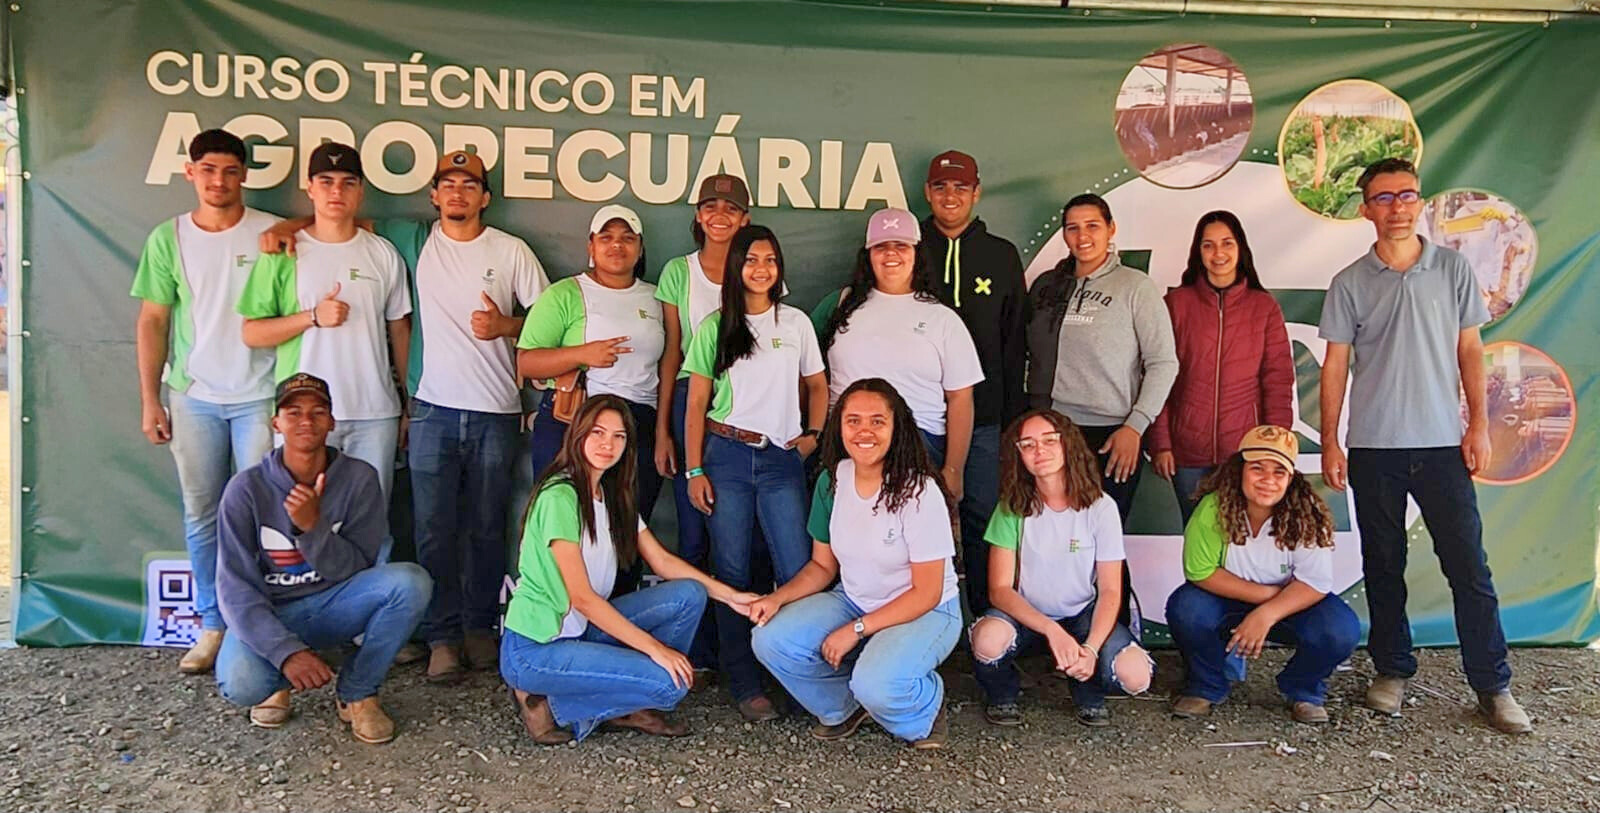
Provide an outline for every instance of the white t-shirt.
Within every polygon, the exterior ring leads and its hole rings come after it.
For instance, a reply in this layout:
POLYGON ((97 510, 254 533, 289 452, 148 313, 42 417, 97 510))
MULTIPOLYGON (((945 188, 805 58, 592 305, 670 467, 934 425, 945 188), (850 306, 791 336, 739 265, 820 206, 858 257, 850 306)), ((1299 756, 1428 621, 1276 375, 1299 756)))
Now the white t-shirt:
POLYGON ((236 404, 272 398, 274 354, 270 349, 253 349, 242 343, 242 317, 234 310, 258 255, 258 235, 281 220, 273 215, 247 208, 238 224, 217 233, 197 227, 188 212, 164 223, 153 232, 142 256, 132 293, 142 299, 171 307, 173 325, 166 381, 173 389, 200 400, 218 404, 236 404))
POLYGON ((864 499, 857 494, 853 461, 846 459, 837 464, 838 481, 828 525, 831 549, 839 563, 841 584, 847 596, 867 614, 884 606, 912 587, 910 564, 943 560, 944 576, 940 604, 957 595, 957 581, 952 559, 955 551, 950 517, 937 484, 929 477, 920 496, 906 504, 899 513, 891 514, 875 507, 877 492, 864 499))
POLYGON ((695 332, 683 367, 689 372, 713 379, 713 398, 707 415, 712 420, 767 436, 771 441, 786 445, 802 432, 799 378, 822 373, 824 368, 813 326, 804 312, 781 303, 774 311, 745 317, 755 339, 752 355, 739 360, 719 376, 713 376, 720 333, 720 311, 705 318, 695 332))
POLYGON ((1039 515, 1020 518, 1003 506, 997 507, 984 536, 990 544, 1015 551, 1021 546, 1017 591, 1033 607, 1055 621, 1078 615, 1096 598, 1096 563, 1125 560, 1123 532, 1116 502, 1107 494, 1103 494, 1088 509, 1055 511, 1045 506, 1039 515))
POLYGON ((276 378, 280 381, 302 371, 327 380, 333 400, 334 417, 338 420, 381 419, 399 417, 400 404, 391 370, 386 323, 407 317, 412 307, 403 261, 391 243, 362 229, 344 243, 323 243, 303 229, 296 236, 297 256, 263 255, 256 263, 237 307, 245 318, 268 318, 288 315, 315 307, 338 284, 338 299, 350 306, 345 322, 336 327, 314 327, 278 346, 276 378))
POLYGON ((1283 586, 1294 578, 1321 592, 1327 593, 1333 590, 1333 547, 1300 546, 1291 551, 1280 548, 1272 534, 1272 522, 1270 517, 1262 526, 1259 533, 1249 538, 1245 545, 1226 544, 1223 567, 1229 572, 1247 581, 1272 586, 1283 586))
POLYGON ((631 402, 655 407, 659 380, 658 364, 666 343, 660 303, 655 298, 655 285, 638 279, 627 289, 611 289, 582 274, 555 282, 535 302, 526 319, 516 347, 523 349, 571 347, 597 340, 626 336, 630 353, 619 354, 613 367, 587 370, 587 395, 615 394, 631 402))
POLYGON ((932 435, 943 436, 946 432, 946 392, 970 387, 984 380, 980 360, 968 331, 956 312, 940 303, 916 300, 915 294, 885 294, 874 290, 850 317, 846 330, 837 333, 826 358, 830 374, 830 409, 845 389, 856 380, 875 377, 887 380, 908 403, 918 427, 932 435))
MULTIPOLYGON (((592 532, 585 532, 580 548, 590 587, 600 597, 609 599, 615 585, 619 562, 609 528, 609 515, 603 501, 595 499, 593 509, 595 522, 592 532)), ((574 638, 584 634, 588 625, 588 619, 576 609, 569 609, 562 621, 562 627, 556 638, 574 638)))
POLYGON ((460 410, 505 414, 520 412, 514 347, 510 338, 478 340, 471 331, 472 313, 483 309, 481 295, 487 293, 502 313, 510 315, 518 302, 528 308, 549 284, 545 271, 526 242, 491 226, 470 242, 451 239, 436 221, 418 258, 416 277, 417 307, 421 323, 422 367, 416 397, 430 403, 460 410))

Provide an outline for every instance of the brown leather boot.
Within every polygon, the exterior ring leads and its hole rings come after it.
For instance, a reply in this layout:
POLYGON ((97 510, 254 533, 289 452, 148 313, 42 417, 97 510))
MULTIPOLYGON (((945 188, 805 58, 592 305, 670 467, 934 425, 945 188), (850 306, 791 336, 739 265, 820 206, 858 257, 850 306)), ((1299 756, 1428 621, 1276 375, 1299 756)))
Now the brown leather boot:
POLYGON ((1403 705, 1405 690, 1408 682, 1406 678, 1380 675, 1375 677, 1365 693, 1364 704, 1368 709, 1392 716, 1400 716, 1403 705))
POLYGON ((1532 731, 1531 720, 1525 711, 1512 696, 1508 690, 1495 693, 1478 693, 1478 712, 1484 716, 1491 727, 1502 733, 1509 734, 1526 734, 1532 731))
POLYGON ((1172 716, 1177 718, 1186 719, 1209 716, 1211 713, 1213 704, 1201 697, 1185 695, 1178 698, 1172 705, 1170 711, 1172 716))
POLYGON ((829 741, 843 739, 852 735, 868 717, 868 711, 864 708, 859 708, 841 723, 828 725, 819 721, 810 730, 810 734, 818 740, 829 741))
POLYGON ((455 643, 432 644, 426 676, 428 682, 437 685, 457 685, 465 676, 465 668, 462 661, 460 645, 455 643))
POLYGON ((607 721, 612 725, 640 731, 653 736, 674 737, 682 737, 689 734, 689 726, 685 723, 670 721, 660 710, 644 709, 607 721))
POLYGON ((382 744, 391 741, 394 737, 395 726, 392 720, 381 707, 376 695, 348 703, 337 701, 337 712, 340 720, 351 725, 352 734, 359 741, 370 744, 382 744))
POLYGON ((531 738, 537 743, 543 745, 562 745, 574 740, 570 731, 558 727, 546 698, 511 688, 510 693, 520 719, 531 738))
POLYGON ((202 630, 195 643, 179 661, 179 671, 184 674, 194 675, 211 673, 225 633, 220 630, 202 630))

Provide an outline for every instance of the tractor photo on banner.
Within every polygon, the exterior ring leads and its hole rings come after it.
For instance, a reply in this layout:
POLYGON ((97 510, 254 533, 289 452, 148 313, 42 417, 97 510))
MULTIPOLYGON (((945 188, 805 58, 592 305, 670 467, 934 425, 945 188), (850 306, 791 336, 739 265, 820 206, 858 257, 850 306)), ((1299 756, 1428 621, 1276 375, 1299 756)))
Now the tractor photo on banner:
MULTIPOLYGON (((1316 329, 1329 280, 1373 245, 1355 179, 1381 157, 1407 157, 1421 169, 1420 234, 1467 257, 1492 320, 1482 328, 1493 456, 1475 479, 1506 635, 1517 644, 1574 644, 1600 638, 1596 583, 1599 433, 1584 430, 1599 406, 1596 317, 1600 310, 1600 94, 1592 93, 1600 19, 1523 23, 1418 22, 840 2, 341 2, 337 19, 309 0, 274 3, 268 13, 225 2, 141 0, 114 4, 26 4, 9 13, 23 175, 19 290, 14 409, 21 411, 14 637, 26 645, 129 643, 188 645, 198 628, 172 457, 141 436, 130 286, 147 233, 194 202, 183 172, 190 138, 219 126, 244 138, 251 151, 245 198, 251 207, 286 216, 307 214, 304 172, 312 148, 329 139, 357 146, 367 174, 364 217, 434 220, 425 192, 441 155, 463 148, 483 158, 493 199, 486 221, 529 242, 553 280, 585 270, 584 231, 598 205, 620 202, 641 214, 652 282, 662 262, 690 250, 691 197, 706 176, 727 172, 748 181, 752 219, 782 236, 791 304, 807 310, 847 281, 869 213, 890 205, 926 215, 922 170, 944 149, 970 152, 983 166, 980 215, 990 231, 1016 242, 1030 281, 1066 257, 1060 207, 1080 192, 1103 195, 1116 215, 1115 250, 1164 289, 1179 285, 1197 219, 1215 208, 1235 212, 1249 235, 1259 276, 1284 311, 1294 361, 1299 464, 1335 514, 1335 590, 1366 618, 1353 497, 1322 484, 1318 379, 1326 348, 1316 329)), ((1129 566, 1149 642, 1165 642, 1165 597, 1183 581, 1182 529, 1172 488, 1147 463, 1126 530, 1129 566)), ((1415 505, 1410 505, 1409 613, 1419 645, 1456 643, 1450 593, 1415 505)), ((521 471, 512 503, 520 518, 532 477, 521 471)), ((671 531, 670 512, 658 509, 651 525, 671 531)))

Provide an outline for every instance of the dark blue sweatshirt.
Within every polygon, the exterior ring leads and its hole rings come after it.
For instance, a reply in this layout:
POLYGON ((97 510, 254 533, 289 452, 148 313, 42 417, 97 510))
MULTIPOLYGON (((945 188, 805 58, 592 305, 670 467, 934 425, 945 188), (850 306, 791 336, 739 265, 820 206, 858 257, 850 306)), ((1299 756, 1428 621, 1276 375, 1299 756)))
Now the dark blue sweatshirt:
POLYGON ((282 504, 297 482, 283 462, 283 449, 277 448, 256 465, 233 476, 224 490, 218 513, 219 538, 216 589, 218 602, 230 636, 236 636, 251 650, 280 668, 289 655, 309 647, 283 625, 274 612, 276 604, 322 591, 374 565, 382 542, 388 533, 387 514, 376 471, 367 463, 330 448, 317 526, 303 531, 295 528, 282 504))

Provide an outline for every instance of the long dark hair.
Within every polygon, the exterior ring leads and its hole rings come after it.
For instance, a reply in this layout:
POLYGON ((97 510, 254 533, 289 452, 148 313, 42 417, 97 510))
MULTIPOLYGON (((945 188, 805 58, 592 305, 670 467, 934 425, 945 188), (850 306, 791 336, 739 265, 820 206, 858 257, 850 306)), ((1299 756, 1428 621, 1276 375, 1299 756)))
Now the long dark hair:
MULTIPOLYGON (((865 301, 875 285, 875 276, 871 264, 869 248, 861 248, 858 253, 855 267, 843 299, 830 316, 824 328, 820 349, 822 356, 826 356, 837 334, 848 331, 849 318, 865 301)), ((918 301, 942 303, 932 273, 925 260, 921 251, 916 251, 912 275, 912 293, 918 301)))
MULTIPOLYGON (((1293 550, 1299 547, 1332 547, 1334 527, 1330 509, 1299 471, 1295 471, 1282 499, 1271 508, 1272 532, 1279 549, 1293 550)), ((1218 499, 1217 513, 1224 536, 1231 544, 1243 545, 1251 538, 1246 510, 1247 500, 1242 489, 1242 475, 1246 464, 1241 453, 1236 452, 1201 483, 1199 494, 1215 492, 1218 499)))
POLYGON ((584 443, 602 413, 612 410, 618 414, 627 436, 627 442, 619 461, 600 476, 599 484, 607 514, 612 542, 620 565, 625 568, 634 562, 638 549, 638 511, 635 492, 635 474, 636 462, 635 443, 636 431, 627 402, 613 394, 602 394, 591 397, 579 408, 563 438, 561 446, 555 458, 536 479, 537 485, 524 517, 524 526, 536 500, 543 490, 561 482, 569 482, 577 493, 581 532, 587 532, 593 539, 595 526, 594 497, 590 484, 591 465, 583 452, 584 443))
POLYGON ((713 377, 720 375, 741 359, 751 356, 755 348, 755 338, 746 319, 745 285, 742 274, 747 254, 755 242, 766 241, 772 245, 778 271, 777 277, 767 294, 772 306, 771 314, 775 325, 778 317, 778 306, 781 302, 785 279, 783 255, 775 234, 765 226, 752 224, 740 228, 732 238, 725 266, 721 291, 718 340, 713 377))
POLYGON ((1214 223, 1221 223, 1230 230, 1238 246, 1237 275, 1244 280, 1248 289, 1265 290, 1259 279, 1253 260, 1253 254, 1249 246, 1242 224, 1236 215, 1226 210, 1214 210, 1202 215, 1196 225, 1191 243, 1187 265, 1180 282, 1182 286, 1197 285, 1208 280, 1205 266, 1201 257, 1201 245, 1206 227, 1214 223))
POLYGON ((1052 409, 1035 409, 1024 413, 1006 428, 1000 440, 1000 470, 999 503, 1018 517, 1034 516, 1042 512, 1044 505, 1034 475, 1027 470, 1017 445, 1023 424, 1035 417, 1045 420, 1060 436, 1068 498, 1071 508, 1081 511, 1088 509, 1104 492, 1097 460, 1078 427, 1066 416, 1052 409))
POLYGON ((888 402, 892 418, 892 433, 888 450, 883 461, 883 483, 874 510, 880 508, 892 514, 902 510, 908 502, 922 497, 928 477, 939 487, 947 512, 951 510, 951 500, 940 471, 933 461, 923 441, 909 406, 891 384, 880 378, 866 378, 855 381, 844 390, 830 414, 822 434, 821 449, 822 466, 829 473, 832 489, 838 489, 837 468, 840 461, 848 457, 843 438, 842 415, 844 406, 852 395, 862 392, 878 394, 888 402))

